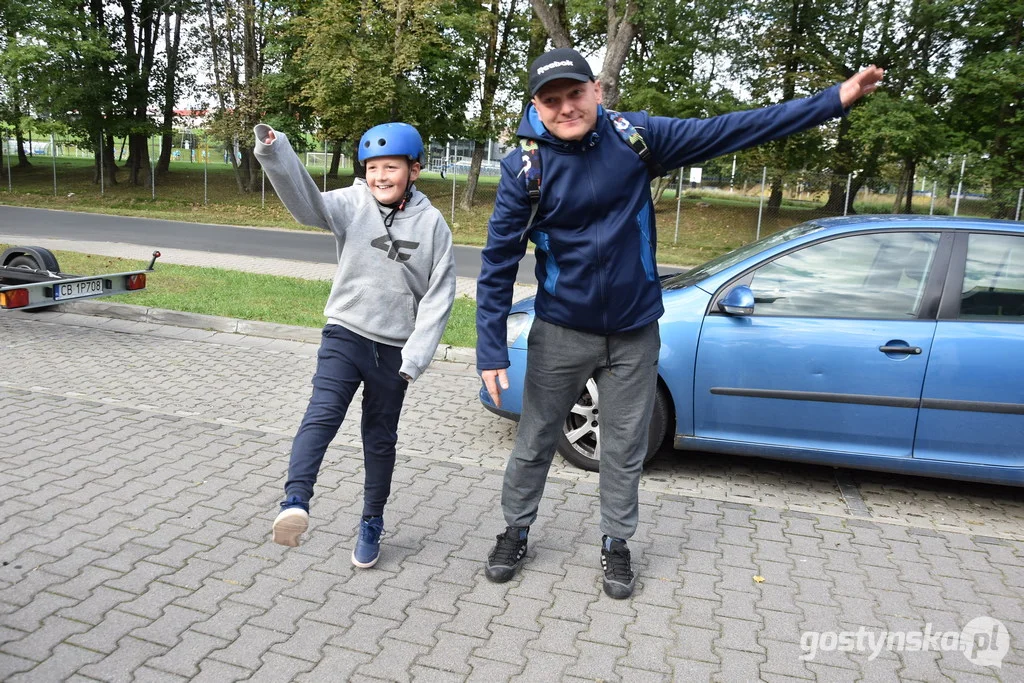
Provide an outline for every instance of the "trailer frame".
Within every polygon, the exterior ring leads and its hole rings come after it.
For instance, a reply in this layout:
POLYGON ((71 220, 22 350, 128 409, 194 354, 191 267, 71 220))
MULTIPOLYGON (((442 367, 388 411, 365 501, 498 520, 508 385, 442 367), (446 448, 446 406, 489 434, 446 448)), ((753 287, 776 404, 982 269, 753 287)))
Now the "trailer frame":
POLYGON ((70 274, 61 272, 56 257, 48 250, 42 247, 27 246, 7 248, 0 257, 0 310, 36 310, 53 307, 64 303, 140 291, 146 288, 146 274, 154 271, 155 262, 160 255, 160 251, 154 251, 148 267, 140 270, 85 276, 70 274))

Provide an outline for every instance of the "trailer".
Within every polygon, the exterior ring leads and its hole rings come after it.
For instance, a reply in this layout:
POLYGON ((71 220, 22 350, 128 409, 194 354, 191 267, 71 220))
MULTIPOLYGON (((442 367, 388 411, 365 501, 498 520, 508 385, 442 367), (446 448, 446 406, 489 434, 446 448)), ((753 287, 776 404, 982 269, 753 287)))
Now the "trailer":
POLYGON ((146 286, 146 274, 153 271, 160 252, 155 250, 147 269, 120 273, 85 276, 62 273, 55 255, 44 247, 10 247, 0 255, 0 309, 37 310, 55 306, 66 302, 114 295, 143 290, 146 286))

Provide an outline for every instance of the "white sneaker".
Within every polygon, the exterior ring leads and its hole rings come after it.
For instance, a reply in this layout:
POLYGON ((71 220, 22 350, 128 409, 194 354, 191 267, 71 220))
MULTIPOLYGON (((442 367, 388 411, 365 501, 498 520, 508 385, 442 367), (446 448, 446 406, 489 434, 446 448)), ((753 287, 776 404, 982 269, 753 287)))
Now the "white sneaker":
POLYGON ((299 546, 299 537, 307 530, 309 517, 308 512, 299 507, 290 507, 282 510, 278 515, 273 523, 273 542, 284 546, 295 547, 299 546))

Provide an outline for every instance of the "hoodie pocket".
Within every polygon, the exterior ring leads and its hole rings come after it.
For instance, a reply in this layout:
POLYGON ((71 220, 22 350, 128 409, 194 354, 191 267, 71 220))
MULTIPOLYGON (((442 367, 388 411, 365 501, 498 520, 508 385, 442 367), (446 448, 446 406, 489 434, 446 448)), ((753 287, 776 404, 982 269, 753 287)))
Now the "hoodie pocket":
POLYGON ((338 309, 338 316, 367 332, 394 339, 407 339, 414 327, 416 312, 416 302, 412 293, 396 291, 377 287, 362 287, 338 309))

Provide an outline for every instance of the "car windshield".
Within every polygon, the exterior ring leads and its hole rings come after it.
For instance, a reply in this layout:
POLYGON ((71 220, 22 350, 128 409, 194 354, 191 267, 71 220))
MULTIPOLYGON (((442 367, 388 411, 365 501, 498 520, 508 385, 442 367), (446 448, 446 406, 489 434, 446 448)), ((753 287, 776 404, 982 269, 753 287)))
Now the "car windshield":
POLYGON ((682 289, 695 284, 755 254, 798 237, 821 230, 821 226, 811 223, 804 223, 765 237, 761 239, 731 251, 683 273, 667 277, 662 282, 662 289, 682 289))

